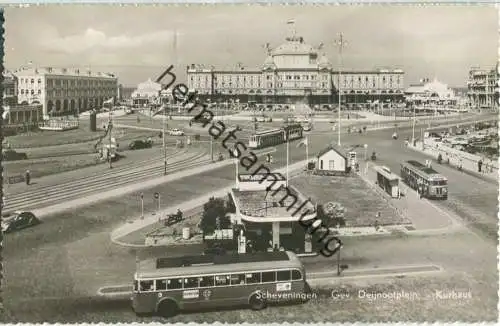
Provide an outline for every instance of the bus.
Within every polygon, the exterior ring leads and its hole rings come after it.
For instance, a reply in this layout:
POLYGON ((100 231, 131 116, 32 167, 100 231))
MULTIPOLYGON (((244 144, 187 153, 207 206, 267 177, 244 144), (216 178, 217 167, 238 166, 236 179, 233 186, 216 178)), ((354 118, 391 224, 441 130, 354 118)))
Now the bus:
POLYGON ((447 199, 448 195, 448 180, 432 168, 425 165, 417 161, 410 160, 401 164, 401 177, 403 181, 413 189, 418 190, 419 186, 422 186, 423 190, 422 196, 431 199, 447 199))
POLYGON ((133 309, 137 315, 157 315, 168 318, 174 316, 182 311, 204 308, 211 308, 246 305, 255 310, 265 309, 270 302, 295 301, 306 302, 310 291, 303 265, 294 253, 286 251, 275 252, 217 255, 208 255, 150 259, 138 262, 133 284, 132 303, 133 309))

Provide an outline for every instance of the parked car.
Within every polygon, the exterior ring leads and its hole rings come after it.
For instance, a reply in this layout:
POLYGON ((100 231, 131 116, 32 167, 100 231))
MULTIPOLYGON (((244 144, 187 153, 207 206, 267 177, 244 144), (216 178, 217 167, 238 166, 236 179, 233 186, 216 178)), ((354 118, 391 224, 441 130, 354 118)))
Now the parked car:
POLYGON ((152 146, 152 141, 150 140, 133 140, 129 145, 129 149, 132 150, 142 149, 151 148, 152 146))
POLYGON ((184 134, 185 133, 181 130, 177 129, 173 129, 168 132, 170 134, 168 135, 175 136, 183 136, 184 134))
POLYGON ((9 233, 18 230, 37 225, 41 223, 40 221, 33 213, 24 211, 17 211, 11 214, 7 214, 2 217, 3 218, 1 226, 4 233, 9 233))
POLYGON ((17 152, 14 150, 6 150, 2 152, 3 158, 3 160, 8 161, 20 160, 24 160, 28 158, 26 153, 22 152, 17 152))

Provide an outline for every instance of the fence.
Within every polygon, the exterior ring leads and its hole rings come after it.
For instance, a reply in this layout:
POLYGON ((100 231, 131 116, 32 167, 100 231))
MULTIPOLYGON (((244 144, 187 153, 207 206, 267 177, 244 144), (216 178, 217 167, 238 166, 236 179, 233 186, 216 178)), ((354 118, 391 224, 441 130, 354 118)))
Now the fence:
MULTIPOLYGON (((459 150, 458 149, 452 148, 441 143, 436 142, 430 139, 426 139, 424 142, 425 146, 421 143, 416 146, 428 153, 436 157, 441 153, 444 163, 449 158, 451 164, 458 165, 461 163, 464 168, 477 172, 477 167, 478 161, 484 157, 459 150)), ((498 170, 498 160, 483 160, 483 168, 487 164, 492 168, 494 173, 496 174, 498 170)))
POLYGON ((79 127, 79 121, 77 120, 49 120, 39 124, 39 128, 43 130, 43 129, 48 130, 59 130, 63 131, 66 130, 75 129, 79 127))

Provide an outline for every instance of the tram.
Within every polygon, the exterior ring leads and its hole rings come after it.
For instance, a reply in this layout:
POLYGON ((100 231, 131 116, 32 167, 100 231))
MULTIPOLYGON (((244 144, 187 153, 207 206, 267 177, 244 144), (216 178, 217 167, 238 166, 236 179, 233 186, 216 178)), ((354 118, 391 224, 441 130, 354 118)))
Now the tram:
POLYGON ((301 124, 290 124, 281 128, 258 132, 251 136, 250 137, 248 147, 252 149, 256 149, 279 145, 288 141, 292 141, 303 137, 303 128, 301 124))
POLYGON ((420 185, 422 189, 422 196, 431 199, 447 199, 448 195, 448 182, 447 178, 443 176, 433 169, 417 161, 410 160, 401 164, 401 177, 404 182, 417 191, 420 185))

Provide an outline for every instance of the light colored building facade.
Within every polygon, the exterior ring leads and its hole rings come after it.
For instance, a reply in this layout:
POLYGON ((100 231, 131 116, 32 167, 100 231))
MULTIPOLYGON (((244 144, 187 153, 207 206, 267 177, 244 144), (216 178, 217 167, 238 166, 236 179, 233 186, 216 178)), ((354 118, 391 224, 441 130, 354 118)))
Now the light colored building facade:
POLYGON ((496 109, 498 108, 499 90, 499 79, 500 77, 498 64, 496 68, 491 70, 475 68, 471 69, 469 73, 468 88, 468 94, 467 94, 469 105, 473 108, 491 108, 496 109))
POLYGON ((407 102, 417 105, 444 106, 456 105, 458 100, 454 90, 447 85, 440 82, 436 78, 431 82, 428 78, 419 84, 410 85, 410 87, 405 90, 405 97, 407 102))
POLYGON ((159 101, 160 93, 162 89, 162 85, 153 81, 150 79, 142 83, 138 84, 137 89, 132 92, 131 96, 134 105, 140 106, 152 104, 156 104, 159 101))
POLYGON ((80 69, 58 68, 46 67, 48 68, 35 68, 23 69, 14 73, 18 79, 18 103, 23 104, 42 104, 44 117, 70 115, 93 109, 100 109, 104 101, 117 96, 118 90, 118 79, 112 74, 80 69))
POLYGON ((331 145, 326 148, 318 153, 317 158, 316 166, 317 170, 321 171, 334 172, 347 172, 350 166, 350 162, 346 154, 342 151, 338 149, 331 145))
POLYGON ((187 84, 190 90, 197 91, 199 97, 204 99, 208 98, 217 102, 238 98, 240 102, 253 101, 260 103, 290 103, 303 102, 310 105, 317 104, 338 103, 338 91, 342 96, 342 102, 349 104, 364 104, 375 101, 403 101, 404 85, 404 71, 397 69, 382 69, 370 71, 349 71, 344 69, 340 71, 333 69, 326 55, 321 50, 305 43, 302 37, 287 37, 285 43, 272 50, 268 48, 268 56, 260 69, 248 70, 240 65, 234 71, 225 71, 194 65, 187 66, 187 84))

